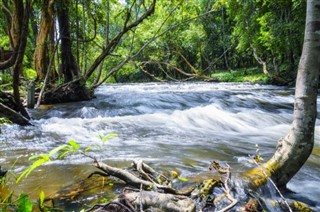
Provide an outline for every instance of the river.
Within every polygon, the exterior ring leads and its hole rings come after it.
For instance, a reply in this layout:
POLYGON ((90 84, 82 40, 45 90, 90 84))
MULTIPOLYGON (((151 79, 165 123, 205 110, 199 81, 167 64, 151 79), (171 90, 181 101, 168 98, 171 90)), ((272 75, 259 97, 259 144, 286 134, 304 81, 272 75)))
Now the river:
MULTIPOLYGON (((0 142, 0 163, 3 168, 12 170, 8 177, 8 183, 17 193, 22 192, 30 193, 31 198, 36 198, 40 191, 44 190, 47 195, 86 176, 93 170, 90 166, 91 159, 80 155, 74 155, 60 161, 54 161, 37 169, 17 185, 13 183, 14 173, 19 173, 32 163, 27 159, 33 154, 47 153, 50 149, 66 143, 71 139, 76 140, 82 147, 93 146, 100 146, 91 151, 92 155, 101 160, 120 167, 130 165, 131 160, 142 159, 157 169, 174 169, 180 171, 182 176, 190 177, 199 173, 206 171, 211 161, 216 160, 227 162, 236 174, 253 165, 249 163, 249 155, 254 155, 258 144, 262 158, 268 159, 274 151, 278 139, 286 135, 291 127, 294 97, 294 89, 285 87, 262 85, 227 83, 147 83, 143 84, 114 84, 102 86, 95 91, 96 98, 91 101, 56 105, 29 111, 33 118, 33 126, 6 125, 1 127, 0 142), (117 133, 118 137, 109 139, 103 145, 99 136, 104 136, 111 133, 117 133)), ((319 154, 313 154, 295 177, 288 183, 288 188, 295 193, 296 198, 306 202, 314 208, 320 211, 320 185, 320 168, 319 154)), ((320 149, 320 124, 318 115, 315 138, 315 149, 320 149)))

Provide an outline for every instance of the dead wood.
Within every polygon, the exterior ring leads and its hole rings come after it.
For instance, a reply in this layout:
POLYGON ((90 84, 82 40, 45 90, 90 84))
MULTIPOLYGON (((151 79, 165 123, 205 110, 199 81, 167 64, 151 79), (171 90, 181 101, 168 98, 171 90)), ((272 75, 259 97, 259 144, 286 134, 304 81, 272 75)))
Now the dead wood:
POLYGON ((137 192, 133 191, 125 192, 116 199, 110 203, 103 205, 97 205, 88 211, 100 212, 111 211, 123 211, 127 212, 140 211, 146 211, 179 212, 193 212, 196 210, 196 206, 192 199, 185 196, 154 192, 155 191, 146 191, 142 190, 137 192))
MULTIPOLYGON (((133 205, 134 205, 143 210, 147 210, 152 211, 153 209, 157 209, 162 211, 179 212, 190 212, 195 211, 196 207, 195 204, 191 198, 185 196, 169 194, 165 193, 160 193, 152 191, 143 191, 143 190, 139 192, 129 192, 122 194, 119 198, 125 199, 133 205)), ((119 200, 115 200, 116 202, 119 200)))
POLYGON ((96 161, 94 165, 94 166, 98 168, 107 174, 115 177, 120 179, 124 181, 129 185, 139 189, 142 187, 143 189, 148 190, 154 189, 159 190, 165 193, 167 193, 179 195, 188 195, 190 194, 192 190, 184 191, 180 191, 169 186, 160 184, 159 183, 152 180, 150 181, 142 179, 137 176, 126 170, 110 166, 102 162, 100 162, 96 161))

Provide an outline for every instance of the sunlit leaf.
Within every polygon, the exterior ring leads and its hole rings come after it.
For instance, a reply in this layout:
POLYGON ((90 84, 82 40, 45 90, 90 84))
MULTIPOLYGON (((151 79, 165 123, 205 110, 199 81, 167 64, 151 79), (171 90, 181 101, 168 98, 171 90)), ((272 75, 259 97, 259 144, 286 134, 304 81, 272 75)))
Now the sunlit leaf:
POLYGON ((39 195, 39 205, 42 210, 44 208, 44 204, 45 194, 42 190, 39 195))
POLYGON ((27 159, 32 160, 33 160, 41 158, 45 158, 43 157, 48 156, 49 158, 49 155, 45 154, 38 154, 40 155, 35 155, 31 156, 27 159))
POLYGON ((188 178, 184 177, 182 177, 178 176, 177 179, 183 182, 187 182, 188 180, 188 178))
POLYGON ((69 144, 75 149, 79 149, 80 148, 80 144, 79 144, 74 140, 69 140, 69 144))
POLYGON ((172 169, 171 174, 173 177, 174 178, 178 178, 179 177, 179 173, 177 171, 173 170, 172 169))
POLYGON ((116 133, 112 134, 109 134, 102 138, 102 141, 103 143, 112 137, 118 137, 118 134, 114 134, 116 133))
POLYGON ((35 169, 45 163, 51 160, 50 159, 47 155, 46 157, 43 157, 33 162, 33 164, 20 174, 20 175, 16 181, 16 183, 20 182, 20 181, 24 176, 26 177, 35 169))
POLYGON ((60 146, 59 146, 53 149, 49 152, 49 156, 51 157, 60 151, 69 147, 68 145, 62 145, 60 146))
POLYGON ((67 149, 69 150, 66 150, 62 152, 58 155, 57 159, 62 159, 63 158, 68 154, 73 152, 75 151, 71 149, 67 149))
POLYGON ((86 152, 92 149, 92 146, 88 146, 88 147, 84 149, 84 152, 86 152))

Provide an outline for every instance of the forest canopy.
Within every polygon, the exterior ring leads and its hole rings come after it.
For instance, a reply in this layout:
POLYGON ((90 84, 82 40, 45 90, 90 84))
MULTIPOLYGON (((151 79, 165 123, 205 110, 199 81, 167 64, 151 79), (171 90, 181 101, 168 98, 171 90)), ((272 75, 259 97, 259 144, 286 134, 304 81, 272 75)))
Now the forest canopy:
MULTIPOLYGON (((29 80, 36 79, 43 82, 50 67, 50 81, 55 84, 69 81, 80 76, 85 76, 87 83, 95 87, 104 82, 151 81, 167 81, 193 79, 220 80, 213 77, 215 72, 223 70, 230 71, 257 67, 257 74, 266 76, 265 82, 288 84, 294 81, 302 47, 305 16, 305 1, 298 0, 292 1, 258 1, 214 0, 162 1, 128 0, 124 1, 114 0, 84 1, 85 0, 63 1, 47 0, 41 1, 35 0, 30 3, 30 15, 28 24, 22 75, 29 80), (66 69, 65 63, 69 64, 66 69)), ((1 64, 6 58, 6 53, 15 49, 13 30, 14 22, 14 12, 23 1, 16 0, 12 1, 2 0, 0 6, 3 11, 0 15, 0 27, 1 64)), ((1 84, 10 82, 11 77, 7 68, 2 65, 1 84)))

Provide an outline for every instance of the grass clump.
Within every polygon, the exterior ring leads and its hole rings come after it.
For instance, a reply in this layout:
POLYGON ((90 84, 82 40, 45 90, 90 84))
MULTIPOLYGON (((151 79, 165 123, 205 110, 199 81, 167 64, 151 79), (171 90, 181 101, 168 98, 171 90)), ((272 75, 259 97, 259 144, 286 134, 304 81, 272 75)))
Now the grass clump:
POLYGON ((216 80, 220 82, 242 82, 261 83, 268 83, 269 79, 260 69, 256 68, 249 68, 247 69, 241 69, 226 71, 219 71, 215 72, 210 76, 215 80, 216 80))

